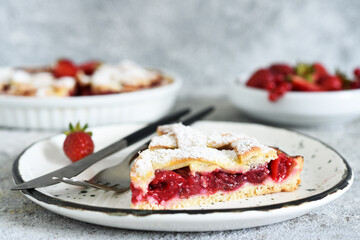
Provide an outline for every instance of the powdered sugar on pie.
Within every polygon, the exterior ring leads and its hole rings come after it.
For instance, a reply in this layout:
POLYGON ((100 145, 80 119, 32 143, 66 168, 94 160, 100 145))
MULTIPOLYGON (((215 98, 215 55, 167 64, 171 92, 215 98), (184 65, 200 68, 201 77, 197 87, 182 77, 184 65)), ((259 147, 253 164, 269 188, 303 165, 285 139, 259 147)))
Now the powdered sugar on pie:
POLYGON ((30 67, 26 68, 22 67, 0 67, 0 94, 24 96, 56 96, 60 97, 98 95, 120 93, 131 92, 143 89, 152 88, 172 83, 172 78, 163 74, 159 70, 148 69, 130 61, 124 61, 117 64, 110 64, 97 61, 90 61, 78 65, 67 59, 59 59, 54 66, 40 67, 30 67))

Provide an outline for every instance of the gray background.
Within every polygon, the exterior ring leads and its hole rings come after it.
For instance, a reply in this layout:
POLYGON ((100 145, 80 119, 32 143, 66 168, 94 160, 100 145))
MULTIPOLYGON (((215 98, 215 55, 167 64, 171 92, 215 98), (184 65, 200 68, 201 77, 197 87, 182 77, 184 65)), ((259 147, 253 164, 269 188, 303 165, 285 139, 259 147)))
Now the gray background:
POLYGON ((264 0, 228 1, 214 0, 210 1, 194 0, 171 1, 161 0, 142 1, 138 0, 105 1, 95 0, 50 0, 2 0, 0 6, 0 65, 46 64, 61 56, 69 57, 78 61, 94 58, 116 63, 125 58, 133 60, 147 66, 169 69, 179 74, 186 81, 182 96, 215 95, 224 95, 226 90, 224 82, 234 79, 239 73, 248 72, 274 61, 322 61, 331 69, 339 67, 347 71, 360 64, 359 58, 360 20, 360 1, 352 0, 320 1, 292 0, 270 1, 264 0))

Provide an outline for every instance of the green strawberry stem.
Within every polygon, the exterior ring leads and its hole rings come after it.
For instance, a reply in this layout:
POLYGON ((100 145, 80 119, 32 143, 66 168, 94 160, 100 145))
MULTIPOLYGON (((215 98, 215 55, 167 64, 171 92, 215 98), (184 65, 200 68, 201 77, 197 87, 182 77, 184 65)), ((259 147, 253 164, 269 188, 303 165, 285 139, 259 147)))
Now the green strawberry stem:
POLYGON ((86 131, 87 127, 88 129, 88 124, 85 124, 82 128, 79 121, 78 123, 77 121, 77 125, 76 123, 75 127, 71 124, 73 123, 69 123, 69 131, 65 131, 64 134, 68 135, 67 136, 72 133, 77 132, 84 132, 90 135, 91 136, 92 136, 92 132, 86 131))
POLYGON ((313 83, 314 81, 313 73, 314 75, 315 71, 315 70, 313 66, 314 65, 302 63, 298 63, 295 67, 295 71, 296 75, 300 76, 307 80, 309 82, 313 83))

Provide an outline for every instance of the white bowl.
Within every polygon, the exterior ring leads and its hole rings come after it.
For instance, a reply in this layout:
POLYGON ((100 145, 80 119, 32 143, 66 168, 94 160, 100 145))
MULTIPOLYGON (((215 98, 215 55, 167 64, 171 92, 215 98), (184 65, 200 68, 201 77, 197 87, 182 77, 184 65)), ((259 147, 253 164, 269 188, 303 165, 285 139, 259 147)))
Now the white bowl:
POLYGON ((174 104, 176 99, 177 94, 182 84, 181 80, 174 78, 174 82, 163 86, 127 93, 103 95, 59 98, 55 97, 32 97, 10 96, 0 95, 0 126, 11 127, 41 129, 64 129, 68 127, 69 122, 76 122, 87 123, 91 126, 118 123, 141 122, 148 122, 156 120, 166 114, 174 104))
POLYGON ((308 126, 325 125, 352 120, 360 116, 360 90, 350 90, 327 92, 288 92, 276 102, 270 102, 268 99, 268 92, 264 90, 245 86, 245 83, 248 78, 242 78, 231 82, 229 92, 229 98, 232 103, 245 114, 254 118, 273 123, 297 126, 308 126))

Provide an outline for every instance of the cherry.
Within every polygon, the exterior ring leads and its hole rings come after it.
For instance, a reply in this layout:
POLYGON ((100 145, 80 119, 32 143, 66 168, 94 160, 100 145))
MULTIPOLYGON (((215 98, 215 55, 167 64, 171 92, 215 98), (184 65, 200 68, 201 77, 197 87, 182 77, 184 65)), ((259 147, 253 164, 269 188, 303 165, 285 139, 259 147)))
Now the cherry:
MULTIPOLYGON (((195 175, 190 174, 187 176, 186 181, 181 187, 180 191, 179 192, 179 197, 182 198, 187 198, 190 196, 198 194, 200 192, 201 188, 200 174, 198 173, 193 174, 195 175)), ((190 169, 188 168, 182 168, 185 169, 190 169)))
POLYGON ((274 180, 278 179, 279 173, 279 169, 278 165, 279 167, 281 160, 279 156, 277 159, 273 160, 269 163, 270 173, 271 173, 270 175, 274 180))
POLYGON ((235 189, 239 187, 239 184, 242 184, 242 182, 237 182, 237 176, 236 174, 232 174, 219 171, 220 172, 215 173, 215 177, 216 189, 218 190, 229 191, 235 189))
POLYGON ((249 182, 254 183, 256 184, 261 183, 268 177, 269 171, 270 170, 263 168, 265 169, 259 169, 251 171, 245 174, 246 178, 249 182))
POLYGON ((186 179, 190 177, 191 174, 190 169, 189 167, 183 167, 185 168, 181 168, 173 171, 175 172, 181 176, 186 179))
POLYGON ((269 170, 270 168, 270 175, 273 180, 279 182, 285 179, 291 172, 296 163, 293 158, 291 158, 287 157, 284 153, 278 152, 278 158, 274 160, 272 160, 268 165, 269 170))
POLYGON ((149 190, 148 195, 152 197, 158 201, 158 202, 165 201, 169 200, 178 195, 178 194, 180 190, 181 186, 185 181, 183 177, 173 171, 161 171, 157 170, 155 173, 155 177, 153 181, 149 184, 149 190))
POLYGON ((75 77, 77 73, 78 70, 76 65, 70 60, 66 59, 61 59, 59 60, 58 60, 53 69, 53 73, 56 78, 64 77, 66 76, 75 77))

